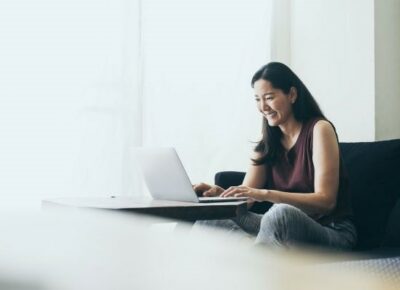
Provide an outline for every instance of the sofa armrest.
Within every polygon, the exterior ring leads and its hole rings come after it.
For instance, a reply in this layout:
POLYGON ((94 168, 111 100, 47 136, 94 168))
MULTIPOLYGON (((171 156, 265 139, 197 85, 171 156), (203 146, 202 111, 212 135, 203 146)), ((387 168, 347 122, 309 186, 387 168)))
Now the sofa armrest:
POLYGON ((386 247, 394 247, 398 249, 400 249, 400 199, 398 199, 395 205, 390 214, 389 219, 387 223, 386 232, 382 242, 381 246, 386 247))
MULTIPOLYGON (((357 250, 367 250, 380 246, 385 235, 385 231, 392 211, 400 195, 400 139, 391 140, 368 142, 340 143, 340 148, 349 179, 349 185, 352 197, 352 203, 354 214, 354 221, 357 228, 359 241, 357 245, 357 250)), ((386 237, 385 246, 396 244, 391 237, 386 237)))
POLYGON ((218 172, 215 176, 214 181, 215 185, 217 185, 225 189, 229 188, 231 186, 236 186, 242 184, 243 180, 244 180, 245 174, 244 172, 230 171, 225 171, 221 172, 218 172))

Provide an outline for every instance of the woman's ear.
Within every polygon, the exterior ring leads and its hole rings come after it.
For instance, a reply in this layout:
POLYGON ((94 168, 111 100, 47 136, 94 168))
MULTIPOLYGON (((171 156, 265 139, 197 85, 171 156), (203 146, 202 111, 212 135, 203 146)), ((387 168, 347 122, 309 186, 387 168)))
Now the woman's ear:
POLYGON ((292 104, 294 104, 296 102, 297 98, 297 89, 295 87, 291 87, 289 94, 289 97, 292 104))

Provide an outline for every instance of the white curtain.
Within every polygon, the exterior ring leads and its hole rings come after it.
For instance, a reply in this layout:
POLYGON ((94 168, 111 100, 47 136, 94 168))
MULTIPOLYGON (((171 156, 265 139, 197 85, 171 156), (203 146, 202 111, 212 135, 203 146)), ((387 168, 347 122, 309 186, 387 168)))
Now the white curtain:
POLYGON ((260 125, 250 86, 250 79, 255 70, 270 60, 270 38, 271 12, 270 1, 256 0, 189 0, 103 0, 1 0, 0 8, 0 199, 15 198, 40 200, 45 197, 93 195, 141 195, 142 191, 131 157, 132 147, 144 145, 176 147, 193 182, 204 181, 211 182, 215 172, 221 170, 245 170, 252 145, 249 141, 257 139, 260 125))
POLYGON ((129 161, 129 147, 140 144, 140 132, 136 127, 139 105, 138 95, 139 15, 138 1, 116 0, 97 1, 93 0, 1 0, 0 5, 0 195, 1 200, 14 198, 39 200, 45 197, 91 195, 126 194, 133 192, 132 171, 129 161))

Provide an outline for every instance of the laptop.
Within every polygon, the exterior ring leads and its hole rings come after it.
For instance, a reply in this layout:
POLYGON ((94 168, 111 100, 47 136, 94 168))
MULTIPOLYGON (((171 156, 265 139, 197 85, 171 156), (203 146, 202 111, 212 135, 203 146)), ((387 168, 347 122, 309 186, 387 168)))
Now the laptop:
POLYGON ((192 187, 192 185, 184 167, 175 149, 171 147, 163 148, 150 148, 142 147, 134 149, 134 156, 146 184, 151 195, 154 199, 165 200, 200 203, 207 202, 227 202, 248 200, 246 197, 198 197, 192 187))

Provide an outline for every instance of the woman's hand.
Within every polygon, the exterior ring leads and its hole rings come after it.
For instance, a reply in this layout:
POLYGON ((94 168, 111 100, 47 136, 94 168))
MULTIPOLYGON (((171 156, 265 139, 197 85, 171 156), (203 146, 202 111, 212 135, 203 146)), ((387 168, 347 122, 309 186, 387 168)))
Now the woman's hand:
POLYGON ((207 196, 205 197, 219 196, 222 192, 226 191, 221 187, 216 185, 210 185, 205 183, 202 183, 198 184, 192 185, 193 189, 199 197, 200 196, 207 196))
POLYGON ((259 189, 253 188, 246 186, 240 185, 242 186, 233 186, 224 191, 221 195, 221 197, 235 196, 236 197, 248 197, 251 199, 258 201, 266 201, 268 196, 268 190, 266 189, 259 189))

